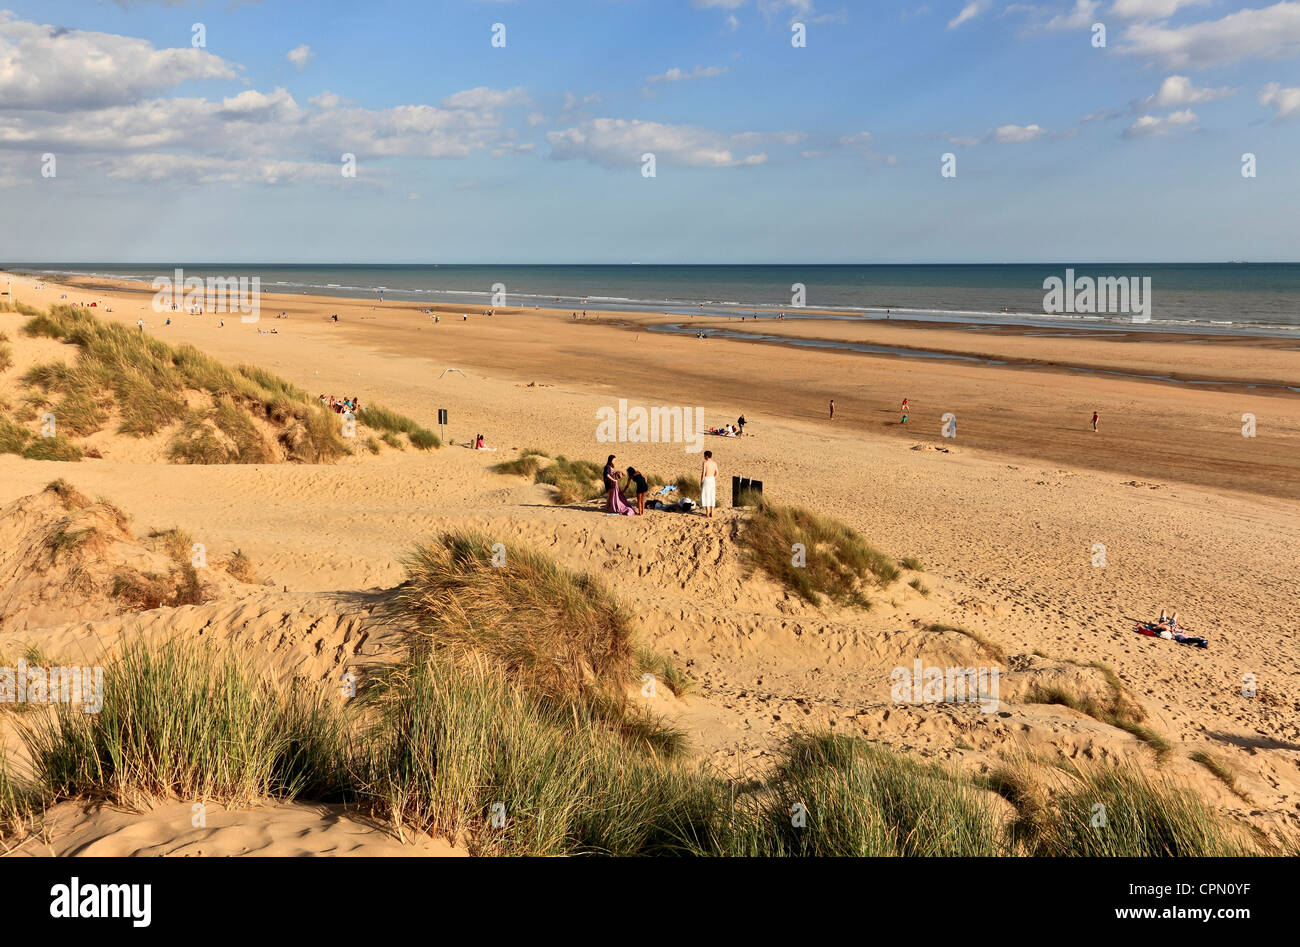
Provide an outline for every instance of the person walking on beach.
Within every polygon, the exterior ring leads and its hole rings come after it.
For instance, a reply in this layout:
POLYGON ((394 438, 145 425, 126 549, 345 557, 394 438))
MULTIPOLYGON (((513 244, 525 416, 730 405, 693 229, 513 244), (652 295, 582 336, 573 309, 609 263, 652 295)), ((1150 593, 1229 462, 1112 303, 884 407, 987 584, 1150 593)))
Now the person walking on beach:
POLYGON ((1099 413, 1095 410, 1092 417, 1092 429, 1094 433, 1098 431, 1099 417, 1099 413))
POLYGON ((833 398, 829 403, 829 419, 833 421, 834 417, 835 409, 835 404, 833 398))
POLYGON ((746 418, 742 415, 738 419, 736 424, 738 436, 743 435, 746 422, 746 418))
POLYGON ((719 469, 717 464, 712 458, 712 451, 705 451, 701 472, 700 505, 705 511, 705 516, 712 519, 716 503, 716 486, 719 469))

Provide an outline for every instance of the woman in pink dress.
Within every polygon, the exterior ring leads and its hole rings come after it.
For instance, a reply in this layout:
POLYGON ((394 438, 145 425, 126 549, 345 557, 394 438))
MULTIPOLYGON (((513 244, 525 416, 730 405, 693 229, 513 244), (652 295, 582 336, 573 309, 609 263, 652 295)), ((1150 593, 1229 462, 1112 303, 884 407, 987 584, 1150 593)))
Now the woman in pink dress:
POLYGON ((628 504, 623 496, 621 485, 622 472, 615 469, 614 465, 615 455, 609 455, 604 471, 604 480, 607 497, 607 513, 618 515, 637 515, 636 509, 628 504))

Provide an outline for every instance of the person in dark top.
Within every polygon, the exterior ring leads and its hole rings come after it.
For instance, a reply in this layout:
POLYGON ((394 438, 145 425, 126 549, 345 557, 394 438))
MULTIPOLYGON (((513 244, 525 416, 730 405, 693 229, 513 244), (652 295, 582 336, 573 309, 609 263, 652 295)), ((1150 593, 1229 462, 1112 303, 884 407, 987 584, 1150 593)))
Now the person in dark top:
POLYGON ((611 489, 617 488, 618 482, 618 478, 615 476, 616 472, 614 464, 615 455, 609 455, 603 473, 605 487, 607 495, 611 489))
POLYGON ((745 426, 746 420, 742 414, 738 419, 736 426, 738 435, 743 435, 745 426))
POLYGON ((629 467, 627 473, 629 477, 636 485, 636 504, 638 515, 644 515, 646 508, 646 500, 650 488, 647 479, 641 472, 630 466, 629 467))

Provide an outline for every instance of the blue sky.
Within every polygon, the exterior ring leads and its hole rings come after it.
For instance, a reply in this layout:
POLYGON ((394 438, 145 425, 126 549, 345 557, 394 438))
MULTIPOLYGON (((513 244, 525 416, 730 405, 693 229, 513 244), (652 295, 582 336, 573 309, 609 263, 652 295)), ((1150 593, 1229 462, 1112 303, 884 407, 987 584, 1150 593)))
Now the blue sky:
POLYGON ((1300 242, 1300 1, 1246 5, 1230 0, 881 0, 512 0, 310 0, 0 0, 0 259, 9 261, 510 262, 905 262, 1295 260, 1300 242), (1256 155, 1257 177, 1241 176, 1246 152, 1256 155), (956 177, 940 174, 944 154, 955 155, 956 177), (356 155, 356 176, 341 173, 344 153, 356 155), (1106 47, 1094 46, 1094 23, 1106 26, 1106 47), (642 175, 645 153, 655 154, 655 177, 642 175), (497 23, 504 25, 505 46, 491 44, 497 23), (203 24, 203 47, 192 45, 195 23, 203 24), (799 23, 807 45, 791 45, 799 23))

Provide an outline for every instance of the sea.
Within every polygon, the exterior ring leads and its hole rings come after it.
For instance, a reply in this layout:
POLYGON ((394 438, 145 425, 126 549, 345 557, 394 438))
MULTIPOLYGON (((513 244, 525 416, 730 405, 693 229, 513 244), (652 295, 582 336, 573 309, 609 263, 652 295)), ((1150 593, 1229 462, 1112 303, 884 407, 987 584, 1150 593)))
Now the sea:
POLYGON ((173 262, 133 263, 0 263, 0 268, 40 277, 107 277, 146 283, 182 268, 185 277, 259 277, 262 291, 425 302, 430 304, 524 306, 595 311, 648 311, 676 315, 740 315, 777 310, 789 318, 825 318, 825 312, 847 319, 895 318, 966 323, 972 325, 1078 326, 1081 331, 1129 329, 1300 336, 1300 263, 1109 263, 861 265, 749 264, 745 265, 269 264, 173 262), (1150 279, 1150 323, 1125 313, 1045 313, 1048 279, 1065 280, 1071 270, 1075 279, 1150 279))

